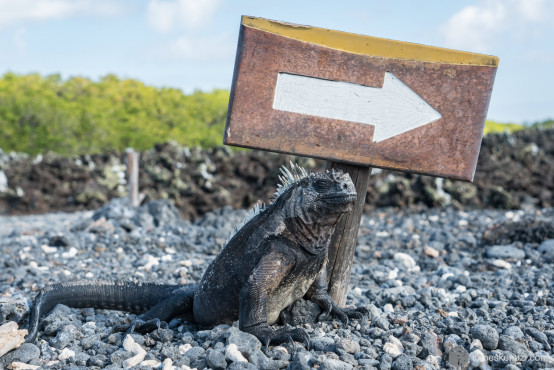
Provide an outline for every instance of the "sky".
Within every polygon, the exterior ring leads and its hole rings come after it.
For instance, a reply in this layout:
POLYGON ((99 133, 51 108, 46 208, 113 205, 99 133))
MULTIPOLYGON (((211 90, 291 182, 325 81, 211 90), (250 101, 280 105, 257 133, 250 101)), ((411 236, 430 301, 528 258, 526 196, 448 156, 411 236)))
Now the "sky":
POLYGON ((137 79, 149 85, 180 88, 187 94, 197 89, 208 91, 215 88, 230 89, 241 15, 248 15, 391 39, 494 55, 500 57, 488 118, 502 122, 529 123, 554 117, 554 0, 409 0, 387 1, 358 0, 276 1, 250 0, 0 0, 0 75, 9 72, 24 74, 37 72, 43 75, 60 74, 65 78, 81 76, 97 79, 111 72, 119 77, 137 79))

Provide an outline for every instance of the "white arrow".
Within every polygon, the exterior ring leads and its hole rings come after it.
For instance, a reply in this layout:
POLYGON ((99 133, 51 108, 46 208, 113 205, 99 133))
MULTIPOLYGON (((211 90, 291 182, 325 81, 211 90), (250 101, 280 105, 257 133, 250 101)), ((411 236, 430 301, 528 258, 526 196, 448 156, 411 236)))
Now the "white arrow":
POLYGON ((440 119, 442 115, 438 112, 394 75, 386 71, 382 88, 370 87, 352 83, 328 80, 279 72, 277 81, 273 105, 273 109, 321 117, 362 123, 375 126, 373 141, 379 142, 440 119))

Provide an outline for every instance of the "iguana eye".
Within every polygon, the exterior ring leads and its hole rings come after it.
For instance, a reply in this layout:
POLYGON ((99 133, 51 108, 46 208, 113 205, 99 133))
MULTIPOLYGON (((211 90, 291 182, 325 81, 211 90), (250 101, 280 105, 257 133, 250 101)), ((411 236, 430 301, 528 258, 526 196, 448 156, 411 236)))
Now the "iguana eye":
POLYGON ((331 188, 331 184, 329 181, 321 180, 317 180, 313 182, 313 188, 319 193, 324 193, 330 190, 331 188))

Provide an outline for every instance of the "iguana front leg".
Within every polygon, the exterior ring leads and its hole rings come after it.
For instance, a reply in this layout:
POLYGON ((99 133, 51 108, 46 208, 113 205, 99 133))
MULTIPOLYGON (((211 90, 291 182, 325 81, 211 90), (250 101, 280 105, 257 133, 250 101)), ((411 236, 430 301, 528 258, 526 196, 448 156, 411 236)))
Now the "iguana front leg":
POLYGON ((324 311, 318 318, 320 320, 332 314, 336 315, 344 324, 348 324, 350 318, 355 319, 362 319, 364 315, 366 316, 370 313, 365 307, 351 308, 346 307, 342 308, 338 306, 334 300, 328 295, 327 274, 327 264, 325 263, 320 273, 306 294, 310 299, 318 304, 324 311))
MULTIPOLYGON (((264 255, 259 262, 240 292, 239 325, 240 330, 247 332, 254 335, 263 343, 268 346, 270 342, 279 343, 292 339, 308 345, 309 341, 309 336, 304 330, 299 328, 291 329, 283 328, 276 330, 272 329, 267 322, 267 299, 269 294, 276 288, 292 269, 295 263, 292 256, 276 248, 267 248, 271 251, 264 255)), ((279 242, 273 242, 270 246, 275 247, 279 242)))

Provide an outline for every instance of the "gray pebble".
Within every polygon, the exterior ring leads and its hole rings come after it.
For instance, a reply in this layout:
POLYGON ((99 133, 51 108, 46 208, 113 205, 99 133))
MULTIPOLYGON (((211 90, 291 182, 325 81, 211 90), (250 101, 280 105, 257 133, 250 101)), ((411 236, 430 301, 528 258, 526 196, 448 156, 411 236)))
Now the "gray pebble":
POLYGON ((80 338, 82 334, 77 329, 74 325, 64 325, 61 330, 57 332, 56 337, 49 340, 51 346, 58 349, 62 349, 66 347, 71 343, 80 338))
POLYGON ((551 348, 548 342, 548 338, 547 337, 544 333, 533 327, 526 327, 525 329, 524 327, 524 332, 532 337, 544 346, 545 350, 550 350, 551 348))
POLYGON ((227 368, 227 370, 257 370, 258 368, 254 365, 248 362, 232 362, 227 368))
POLYGON ((513 364, 509 364, 504 367, 504 370, 518 370, 521 368, 513 364))
POLYGON ((544 241, 539 245, 538 250, 538 251, 541 255, 541 256, 545 261, 550 262, 554 261, 554 239, 549 239, 544 241))
POLYGON ((337 347, 336 352, 338 355, 339 353, 339 358, 340 360, 353 366, 357 366, 358 364, 357 360, 355 359, 354 355, 350 354, 345 351, 338 348, 337 347))
POLYGON ((503 259, 521 259, 525 258, 525 251, 512 245, 498 245, 494 246, 486 247, 486 254, 488 258, 503 259))
POLYGON ((351 337, 349 338, 342 338, 337 341, 336 346, 337 349, 341 349, 350 354, 353 354, 360 351, 360 346, 359 342, 355 339, 351 337))
POLYGON ((87 363, 91 356, 88 354, 84 352, 78 351, 78 349, 74 352, 76 352, 75 356, 69 359, 76 365, 79 366, 86 366, 87 363))
POLYGON ((160 328, 160 329, 154 331, 151 335, 154 340, 164 342, 170 342, 173 338, 174 333, 173 330, 169 329, 164 329, 160 328))
POLYGON ((515 340, 523 339, 524 337, 524 335, 521 329, 517 326, 510 326, 505 329, 504 328, 503 334, 508 336, 515 340))
POLYGON ((81 340, 81 345, 83 349, 87 350, 91 348, 98 342, 102 339, 101 338, 99 334, 95 334, 84 338, 81 340))
POLYGON ((227 365, 227 362, 226 362, 224 353, 220 351, 212 349, 209 349, 206 354, 206 362, 208 366, 216 370, 222 370, 226 369, 227 365))
POLYGON ((380 363, 378 360, 374 359, 359 359, 358 362, 359 365, 365 368, 377 367, 380 363))
POLYGON ((248 361, 256 366, 260 369, 269 370, 276 370, 286 366, 287 362, 286 361, 274 360, 267 357, 261 350, 257 350, 249 356, 248 361))
POLYGON ((388 320, 386 318, 382 317, 378 317, 373 320, 372 324, 381 329, 385 330, 385 331, 389 330, 390 324, 388 320))
POLYGON ((443 347, 445 352, 450 352, 456 348, 459 347, 463 346, 463 341, 458 335, 454 334, 451 334, 446 336, 443 340, 443 347))
POLYGON ((533 340, 529 340, 527 343, 528 346, 530 351, 533 352, 537 352, 544 349, 544 348, 543 344, 540 343, 533 340))
POLYGON ((178 347, 174 345, 170 345, 172 346, 162 348, 161 353, 162 354, 164 358, 169 358, 175 361, 182 357, 182 356, 178 347))
POLYGON ((389 370, 392 368, 393 358, 389 354, 385 353, 384 353, 381 355, 379 368, 381 370, 389 370))
POLYGON ((0 358, 0 364, 8 365, 12 362, 18 362, 29 363, 30 361, 38 359, 40 356, 40 350, 35 344, 29 343, 23 343, 20 347, 13 351, 6 354, 0 358))
POLYGON ((54 348, 50 347, 47 342, 44 342, 40 344, 41 359, 47 362, 48 361, 54 357, 55 353, 55 352, 54 348))
POLYGON ((276 360, 285 361, 289 361, 291 357, 289 353, 275 347, 271 349, 270 349, 268 353, 267 353, 272 359, 276 360))
POLYGON ((0 323, 11 321, 20 322, 29 310, 29 305, 27 299, 20 295, 12 297, 0 297, 0 323))
MULTIPOLYGON (((310 333, 311 353, 296 343, 296 352, 288 342, 281 345, 289 352, 274 349, 262 353, 260 340, 233 327, 222 325, 198 331, 198 327, 181 319, 172 320, 170 328, 144 335, 132 334, 135 341, 148 351, 146 359, 172 358, 174 366, 223 368, 228 363, 216 365, 227 345, 233 341, 249 361, 236 367, 308 369, 342 363, 359 368, 392 368, 394 360, 382 348, 391 335, 399 339, 404 347, 403 357, 396 359, 395 368, 411 360, 413 368, 428 369, 437 361, 445 361, 438 366, 448 366, 448 356, 455 351, 465 351, 478 336, 487 347, 487 339, 475 331, 481 324, 500 333, 497 354, 508 355, 505 367, 515 356, 530 355, 516 366, 537 366, 530 361, 538 354, 547 354, 542 363, 548 364, 551 359, 549 348, 554 339, 554 332, 548 324, 554 320, 554 295, 548 292, 554 267, 544 259, 535 244, 522 241, 509 245, 527 254, 504 271, 493 266, 485 253, 474 253, 489 225, 496 225, 507 218, 508 212, 495 210, 458 211, 429 209, 422 213, 380 209, 363 215, 360 241, 365 247, 352 268, 351 287, 346 304, 366 307, 371 313, 370 318, 344 326, 338 320, 304 324, 315 320, 320 307, 309 301, 299 301, 291 319, 310 333), (400 252, 418 258, 419 272, 397 269, 393 256, 400 252), (431 246, 441 252, 436 259, 422 258, 425 246, 431 246), (180 354, 179 346, 190 343, 189 357, 180 354), (438 358, 421 361, 434 353, 438 358), (443 339, 444 349, 438 344, 443 339), (437 336, 427 335, 430 330, 437 336)), ((218 252, 225 238, 246 211, 223 209, 193 223, 183 221, 164 205, 134 209, 116 202, 103 210, 102 217, 88 222, 70 232, 67 222, 74 217, 71 213, 60 219, 66 226, 46 223, 43 231, 25 235, 15 230, 0 240, 0 264, 14 282, 0 283, 1 293, 12 299, 22 297, 22 305, 36 294, 30 290, 50 282, 95 278, 176 283, 198 282, 208 264, 218 252), (30 257, 15 260, 3 257, 28 254, 41 269, 26 265, 30 257), (79 249, 79 258, 61 256, 71 245, 79 249), (152 260, 160 262, 150 270, 137 268, 152 260), (57 244, 56 251, 48 250, 48 244, 57 244), (54 238, 60 231, 66 242, 54 238)), ((121 333, 106 337, 114 326, 133 320, 135 316, 115 311, 86 309, 78 310, 60 306, 42 320, 40 337, 42 354, 31 362, 43 364, 57 356, 47 343, 73 350, 76 354, 54 368, 117 367, 129 354, 121 352, 121 333)), ((549 209, 539 210, 513 210, 510 218, 514 220, 530 217, 552 219, 554 211, 549 209)), ((0 298, 0 311, 6 316, 14 313, 27 314, 27 307, 15 308, 0 298)))
POLYGON ((470 329, 470 334, 473 339, 479 339, 485 349, 489 350, 493 350, 497 348, 499 337, 497 330, 493 327, 489 325, 475 325, 470 329))
POLYGON ((519 361, 515 355, 508 351, 496 350, 492 350, 487 358, 492 366, 496 368, 502 368, 510 364, 515 364, 519 361))
POLYGON ((240 352, 247 356, 249 356, 256 351, 261 349, 262 345, 260 341, 254 335, 240 331, 238 328, 232 327, 229 330, 229 336, 227 340, 227 344, 235 344, 240 352))
POLYGON ((392 370, 411 370, 414 368, 413 357, 405 354, 402 354, 397 357, 394 360, 392 364, 392 370))
POLYGON ((294 353, 293 358, 289 365, 287 369, 290 370, 309 370, 312 368, 310 364, 311 356, 312 355, 308 352, 304 352, 306 351, 299 350, 294 353))
POLYGON ((354 367, 350 364, 345 362, 337 359, 333 359, 327 358, 322 363, 319 368, 319 369, 324 370, 349 370, 353 368, 354 367))
POLYGON ((58 304, 47 316, 42 319, 44 327, 44 332, 48 335, 53 335, 59 331, 63 325, 67 325, 69 321, 74 322, 75 317, 70 308, 62 304, 58 304))
POLYGON ((447 358, 449 364, 455 368, 460 369, 466 369, 470 364, 469 354, 466 349, 462 346, 457 346, 449 353, 447 358))
POLYGON ((322 337, 310 338, 310 348, 316 351, 329 352, 334 352, 336 347, 335 342, 331 337, 325 336, 320 336, 322 337))
POLYGON ((513 354, 521 361, 526 360, 529 356, 529 351, 527 347, 522 343, 517 341, 511 337, 502 334, 499 338, 498 347, 499 349, 511 352, 513 354))
POLYGON ((459 312, 459 316, 462 321, 466 324, 470 325, 474 325, 476 323, 478 318, 474 311, 470 308, 464 308, 459 312))
POLYGON ((524 361, 522 365, 528 368, 545 368, 550 369, 554 368, 554 359, 550 353, 543 351, 538 351, 528 361, 524 361))
POLYGON ((133 354, 123 349, 119 349, 112 353, 109 357, 109 358, 112 363, 120 365, 121 364, 127 359, 132 357, 134 355, 133 354))
POLYGON ((96 355, 92 356, 88 359, 87 364, 89 366, 105 367, 106 364, 108 360, 106 356, 102 355, 96 355))
POLYGON ((191 348, 183 355, 190 358, 191 362, 198 360, 205 357, 205 352, 207 351, 203 348, 199 346, 196 346, 191 348))
MULTIPOLYGON (((123 333, 119 332, 115 333, 113 333, 108 336, 107 341, 109 343, 113 345, 119 345, 122 343, 123 339, 123 333)), ((136 343, 142 344, 144 343, 144 338, 142 338, 142 343, 141 342, 137 342, 135 333, 131 334, 136 343)))

